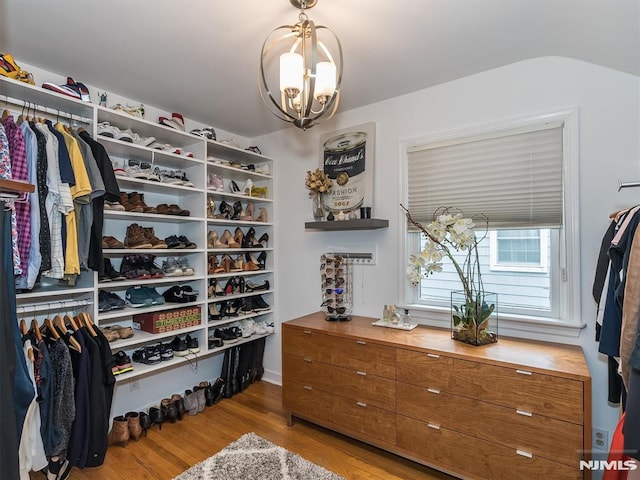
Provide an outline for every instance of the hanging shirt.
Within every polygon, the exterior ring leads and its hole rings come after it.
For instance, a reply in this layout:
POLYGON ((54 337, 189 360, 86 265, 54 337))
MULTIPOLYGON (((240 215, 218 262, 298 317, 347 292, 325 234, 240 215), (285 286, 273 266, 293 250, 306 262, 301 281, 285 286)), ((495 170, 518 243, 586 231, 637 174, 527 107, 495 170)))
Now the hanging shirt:
POLYGON ((51 240, 50 227, 46 209, 46 199, 48 194, 47 179, 47 140, 45 136, 36 126, 35 122, 30 122, 29 126, 36 137, 37 143, 37 152, 36 185, 38 193, 38 208, 40 216, 40 229, 38 237, 40 255, 41 255, 40 271, 46 271, 51 269, 51 240))
MULTIPOLYGON (((24 181, 28 181, 28 172, 25 141, 21 129, 14 122, 13 116, 10 115, 4 119, 4 125, 9 145, 12 179, 24 181)), ((31 240, 30 221, 30 203, 20 201, 15 203, 18 239, 18 247, 20 255, 21 274, 27 271, 31 240)))
MULTIPOLYGON (((19 278, 16 286, 19 288, 32 290, 39 275, 41 262, 40 245, 39 241, 40 233, 40 205, 38 188, 28 195, 28 201, 30 205, 30 245, 28 256, 27 268, 19 278)), ((31 129, 28 122, 24 121, 20 126, 25 141, 29 183, 37 185, 38 140, 35 134, 31 129)))
MULTIPOLYGON (((8 140, 3 126, 0 122, 0 178, 7 179, 12 179, 12 173, 8 140)), ((11 241, 13 261, 14 275, 20 275, 22 271, 18 246, 17 220, 16 219, 15 210, 13 202, 6 202, 6 204, 11 211, 11 218, 10 222, 11 226, 11 241)))

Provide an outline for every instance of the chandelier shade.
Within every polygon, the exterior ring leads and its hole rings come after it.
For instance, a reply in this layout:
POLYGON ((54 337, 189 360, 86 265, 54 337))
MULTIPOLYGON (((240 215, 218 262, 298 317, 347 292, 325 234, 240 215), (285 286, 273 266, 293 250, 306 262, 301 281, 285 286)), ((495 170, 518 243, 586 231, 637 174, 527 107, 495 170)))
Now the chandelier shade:
POLYGON ((339 39, 331 30, 323 26, 317 26, 305 15, 305 10, 315 5, 317 0, 289 0, 293 5, 300 8, 299 21, 293 25, 285 25, 275 28, 264 41, 261 56, 259 89, 264 102, 275 116, 304 130, 331 118, 338 108, 342 75, 342 49, 339 39))

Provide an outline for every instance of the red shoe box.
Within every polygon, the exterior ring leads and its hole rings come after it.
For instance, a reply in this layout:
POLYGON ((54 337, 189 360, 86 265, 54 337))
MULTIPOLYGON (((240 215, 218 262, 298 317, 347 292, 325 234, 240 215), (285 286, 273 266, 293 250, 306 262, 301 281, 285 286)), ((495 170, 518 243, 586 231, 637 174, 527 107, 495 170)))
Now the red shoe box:
POLYGON ((171 331, 200 325, 201 321, 201 306, 185 308, 133 315, 133 327, 151 333, 165 333, 171 331))

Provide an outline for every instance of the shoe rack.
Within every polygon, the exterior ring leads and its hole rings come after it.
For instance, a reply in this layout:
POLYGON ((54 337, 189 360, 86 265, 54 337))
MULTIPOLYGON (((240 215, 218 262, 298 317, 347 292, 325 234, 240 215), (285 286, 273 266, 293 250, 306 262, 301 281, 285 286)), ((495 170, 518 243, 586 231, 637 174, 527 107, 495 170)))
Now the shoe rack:
MULTIPOLYGON (((104 210, 104 233, 124 242, 128 225, 136 223, 142 227, 151 227, 158 238, 184 235, 198 246, 194 249, 135 249, 131 248, 103 249, 103 253, 118 271, 124 255, 146 254, 154 255, 158 267, 169 257, 185 257, 194 271, 193 275, 140 280, 100 281, 96 272, 83 271, 74 287, 45 280, 31 292, 17 295, 19 318, 38 311, 41 317, 60 312, 72 312, 79 307, 90 312, 98 326, 134 326, 134 314, 152 313, 185 307, 200 307, 201 322, 191 327, 154 334, 135 329, 135 336, 109 343, 114 354, 123 349, 131 358, 134 351, 144 346, 170 342, 175 336, 188 334, 198 339, 200 350, 198 358, 215 354, 235 345, 271 334, 254 335, 216 349, 209 349, 207 339, 220 326, 248 318, 274 322, 273 308, 209 322, 209 305, 259 294, 268 304, 273 305, 274 263, 272 247, 228 249, 220 254, 236 255, 251 253, 257 257, 263 250, 267 255, 266 268, 255 271, 227 272, 212 275, 208 274, 208 255, 219 253, 207 246, 207 232, 217 229, 221 235, 227 228, 233 233, 237 226, 246 231, 253 226, 258 239, 266 233, 273 242, 273 161, 268 157, 184 132, 120 112, 77 100, 30 85, 0 77, 0 108, 4 97, 17 115, 28 102, 38 105, 38 114, 83 127, 104 146, 112 161, 119 165, 128 164, 129 160, 150 165, 151 169, 182 171, 194 186, 179 185, 126 176, 116 176, 121 192, 142 194, 145 203, 150 206, 175 205, 190 212, 189 216, 104 210), (139 285, 155 288, 161 293, 173 286, 187 284, 198 292, 196 301, 187 303, 168 303, 139 308, 126 307, 122 309, 98 312, 99 290, 117 293, 124 300, 127 288, 139 285), (224 200, 231 205, 239 201, 245 208, 250 200, 255 203, 255 217, 263 207, 269 221, 218 219, 207 218, 207 206, 212 199, 217 206, 224 200), (236 293, 208 300, 207 292, 210 279, 221 282, 239 276, 261 284, 267 279, 271 289, 252 293, 236 293), (99 122, 108 122, 121 130, 130 129, 142 137, 155 137, 157 142, 179 148, 184 154, 177 154, 96 134, 99 122), (249 178, 256 187, 266 187, 267 198, 253 198, 227 188, 232 180, 239 186, 244 185, 249 178), (216 173, 224 179, 225 191, 212 191, 206 183, 210 173, 216 173), (240 165, 268 164, 269 174, 240 169, 240 165)), ((193 360, 193 356, 179 357, 153 365, 134 363, 134 370, 115 377, 119 381, 162 370, 193 360)))

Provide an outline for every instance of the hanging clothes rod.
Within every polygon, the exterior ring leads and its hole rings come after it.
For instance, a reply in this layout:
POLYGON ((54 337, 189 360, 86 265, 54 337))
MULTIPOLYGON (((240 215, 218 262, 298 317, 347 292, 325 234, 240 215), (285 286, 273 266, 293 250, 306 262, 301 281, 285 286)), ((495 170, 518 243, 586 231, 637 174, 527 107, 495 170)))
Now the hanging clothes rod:
POLYGON ((90 305, 93 303, 91 299, 87 298, 78 300, 64 301, 46 302, 24 305, 17 305, 18 312, 24 315, 31 313, 34 313, 46 311, 53 311, 71 309, 78 307, 85 307, 90 305))
POLYGON ((618 187, 617 191, 619 192, 621 190, 625 188, 639 187, 640 185, 640 181, 628 182, 623 182, 619 180, 618 183, 618 187))
POLYGON ((76 114, 53 108, 44 106, 33 102, 15 99, 3 95, 4 99, 0 99, 0 107, 2 108, 15 107, 10 110, 18 111, 40 113, 50 116, 52 120, 55 119, 69 120, 88 125, 92 124, 92 119, 87 117, 83 117, 76 114))

